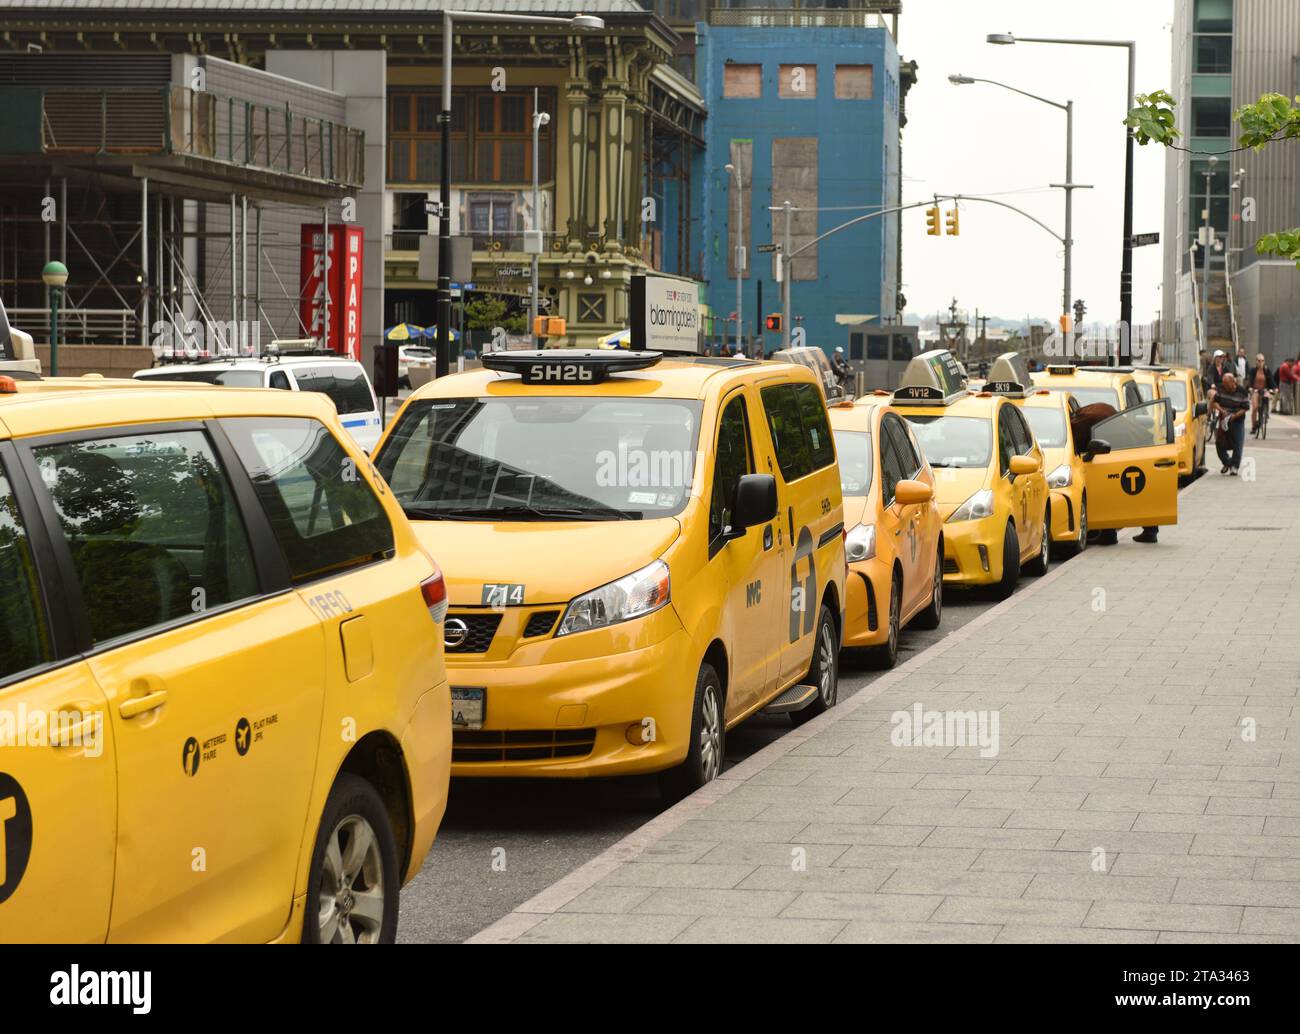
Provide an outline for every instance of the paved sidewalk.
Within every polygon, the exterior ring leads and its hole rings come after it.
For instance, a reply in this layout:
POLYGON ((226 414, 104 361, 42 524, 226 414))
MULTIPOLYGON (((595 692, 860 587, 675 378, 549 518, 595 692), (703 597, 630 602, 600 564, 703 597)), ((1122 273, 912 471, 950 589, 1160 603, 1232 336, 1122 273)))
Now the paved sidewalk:
MULTIPOLYGON (((1274 441, 1245 453, 1256 465, 1254 480, 1208 474, 1182 494, 1180 526, 1163 530, 1157 547, 1136 545, 1127 531, 1117 547, 1089 549, 829 713, 766 748, 478 935, 476 941, 1196 942, 1300 940, 1300 506, 1300 451, 1274 441), (995 756, 977 745, 895 746, 896 714, 973 711, 998 732, 995 756)), ((1277 420, 1289 439, 1300 425, 1277 420)))

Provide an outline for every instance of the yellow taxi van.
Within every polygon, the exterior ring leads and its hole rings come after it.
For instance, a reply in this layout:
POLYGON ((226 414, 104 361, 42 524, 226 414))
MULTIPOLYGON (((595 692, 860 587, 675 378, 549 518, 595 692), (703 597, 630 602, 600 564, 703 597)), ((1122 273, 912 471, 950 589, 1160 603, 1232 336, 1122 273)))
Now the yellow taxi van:
POLYGON ((983 390, 973 393, 962 388, 961 373, 951 352, 936 349, 910 361, 892 403, 910 424, 934 473, 939 511, 944 520, 944 581, 957 587, 993 586, 1001 599, 1012 594, 1022 571, 1033 576, 1045 574, 1050 566, 1050 532, 1048 526, 1048 496, 1042 451, 1013 396, 1024 392, 983 390))
POLYGON ((1188 367, 1151 365, 1135 367, 1135 376, 1151 378, 1157 386, 1153 397, 1169 398, 1174 412, 1175 437, 1178 447, 1178 470, 1180 484, 1189 483, 1204 466, 1208 435, 1208 406, 1199 372, 1188 367))
POLYGON ((900 632, 908 623, 927 630, 940 626, 943 602, 944 523, 935 498, 935 477, 910 425, 890 406, 891 394, 882 391, 830 407, 830 418, 838 455, 847 534, 846 553, 849 566, 843 646, 863 649, 867 660, 877 668, 892 668, 897 661, 900 632))
POLYGON ((311 394, 87 380, 17 380, 0 376, 0 876, 0 940, 75 942, 288 941, 352 943, 394 940, 400 886, 416 874, 441 822, 450 781, 450 702, 442 651, 446 585, 386 487, 345 431, 328 401, 311 394))
POLYGON ((1067 390, 1075 396, 1081 407, 1102 402, 1119 411, 1143 404, 1142 392, 1132 367, 1084 366, 1064 364, 1048 364, 1044 370, 1033 372, 1031 376, 1034 386, 1054 390, 1067 390))
POLYGON ((834 444, 821 387, 812 371, 800 366, 657 352, 562 350, 484 353, 483 369, 438 379, 411 395, 377 448, 376 464, 429 550, 445 557, 450 606, 445 640, 453 706, 453 776, 573 777, 660 772, 665 795, 676 796, 716 778, 723 765, 726 730, 760 710, 788 713, 798 723, 835 705, 845 593, 844 513, 834 444))

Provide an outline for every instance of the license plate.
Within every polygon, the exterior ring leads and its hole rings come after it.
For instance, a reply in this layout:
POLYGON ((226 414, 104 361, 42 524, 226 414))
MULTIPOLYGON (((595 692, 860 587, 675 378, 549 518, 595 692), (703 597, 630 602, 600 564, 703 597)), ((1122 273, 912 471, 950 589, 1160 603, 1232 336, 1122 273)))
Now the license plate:
POLYGON ((452 722, 454 728, 473 730, 481 730, 485 718, 486 702, 486 690, 482 687, 451 687, 451 700, 452 722))

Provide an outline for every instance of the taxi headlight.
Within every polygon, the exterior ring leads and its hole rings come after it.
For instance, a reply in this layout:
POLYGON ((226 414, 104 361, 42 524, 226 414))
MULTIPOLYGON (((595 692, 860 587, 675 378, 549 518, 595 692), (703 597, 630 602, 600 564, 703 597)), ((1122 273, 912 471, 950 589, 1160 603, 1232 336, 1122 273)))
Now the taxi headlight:
POLYGON ((1050 488, 1064 488, 1069 487, 1072 483, 1072 471, 1069 464, 1061 464, 1050 473, 1047 478, 1047 483, 1050 488))
POLYGON ((850 531, 845 541, 846 557, 850 563, 868 560, 875 556, 876 537, 874 524, 859 524, 850 531))
POLYGON ((948 523, 982 519, 993 515, 993 491, 985 489, 978 492, 971 496, 954 511, 948 519, 948 523))
POLYGON ((569 604, 556 636, 602 627, 629 620, 649 614, 665 606, 670 600, 670 579, 668 566, 662 560, 657 560, 646 567, 575 598, 569 604))

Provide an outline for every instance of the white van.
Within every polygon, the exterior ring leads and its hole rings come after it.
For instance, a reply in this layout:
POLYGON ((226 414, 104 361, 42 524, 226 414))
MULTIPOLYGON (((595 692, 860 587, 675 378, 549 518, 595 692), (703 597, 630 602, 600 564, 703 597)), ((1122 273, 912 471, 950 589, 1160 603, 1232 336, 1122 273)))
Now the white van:
POLYGON ((233 358, 206 362, 179 362, 137 371, 135 379, 197 382, 220 385, 318 392, 330 398, 338 412, 344 427, 368 454, 375 446, 382 432, 379 404, 363 366, 358 361, 330 354, 293 355, 281 353, 260 357, 233 358))

